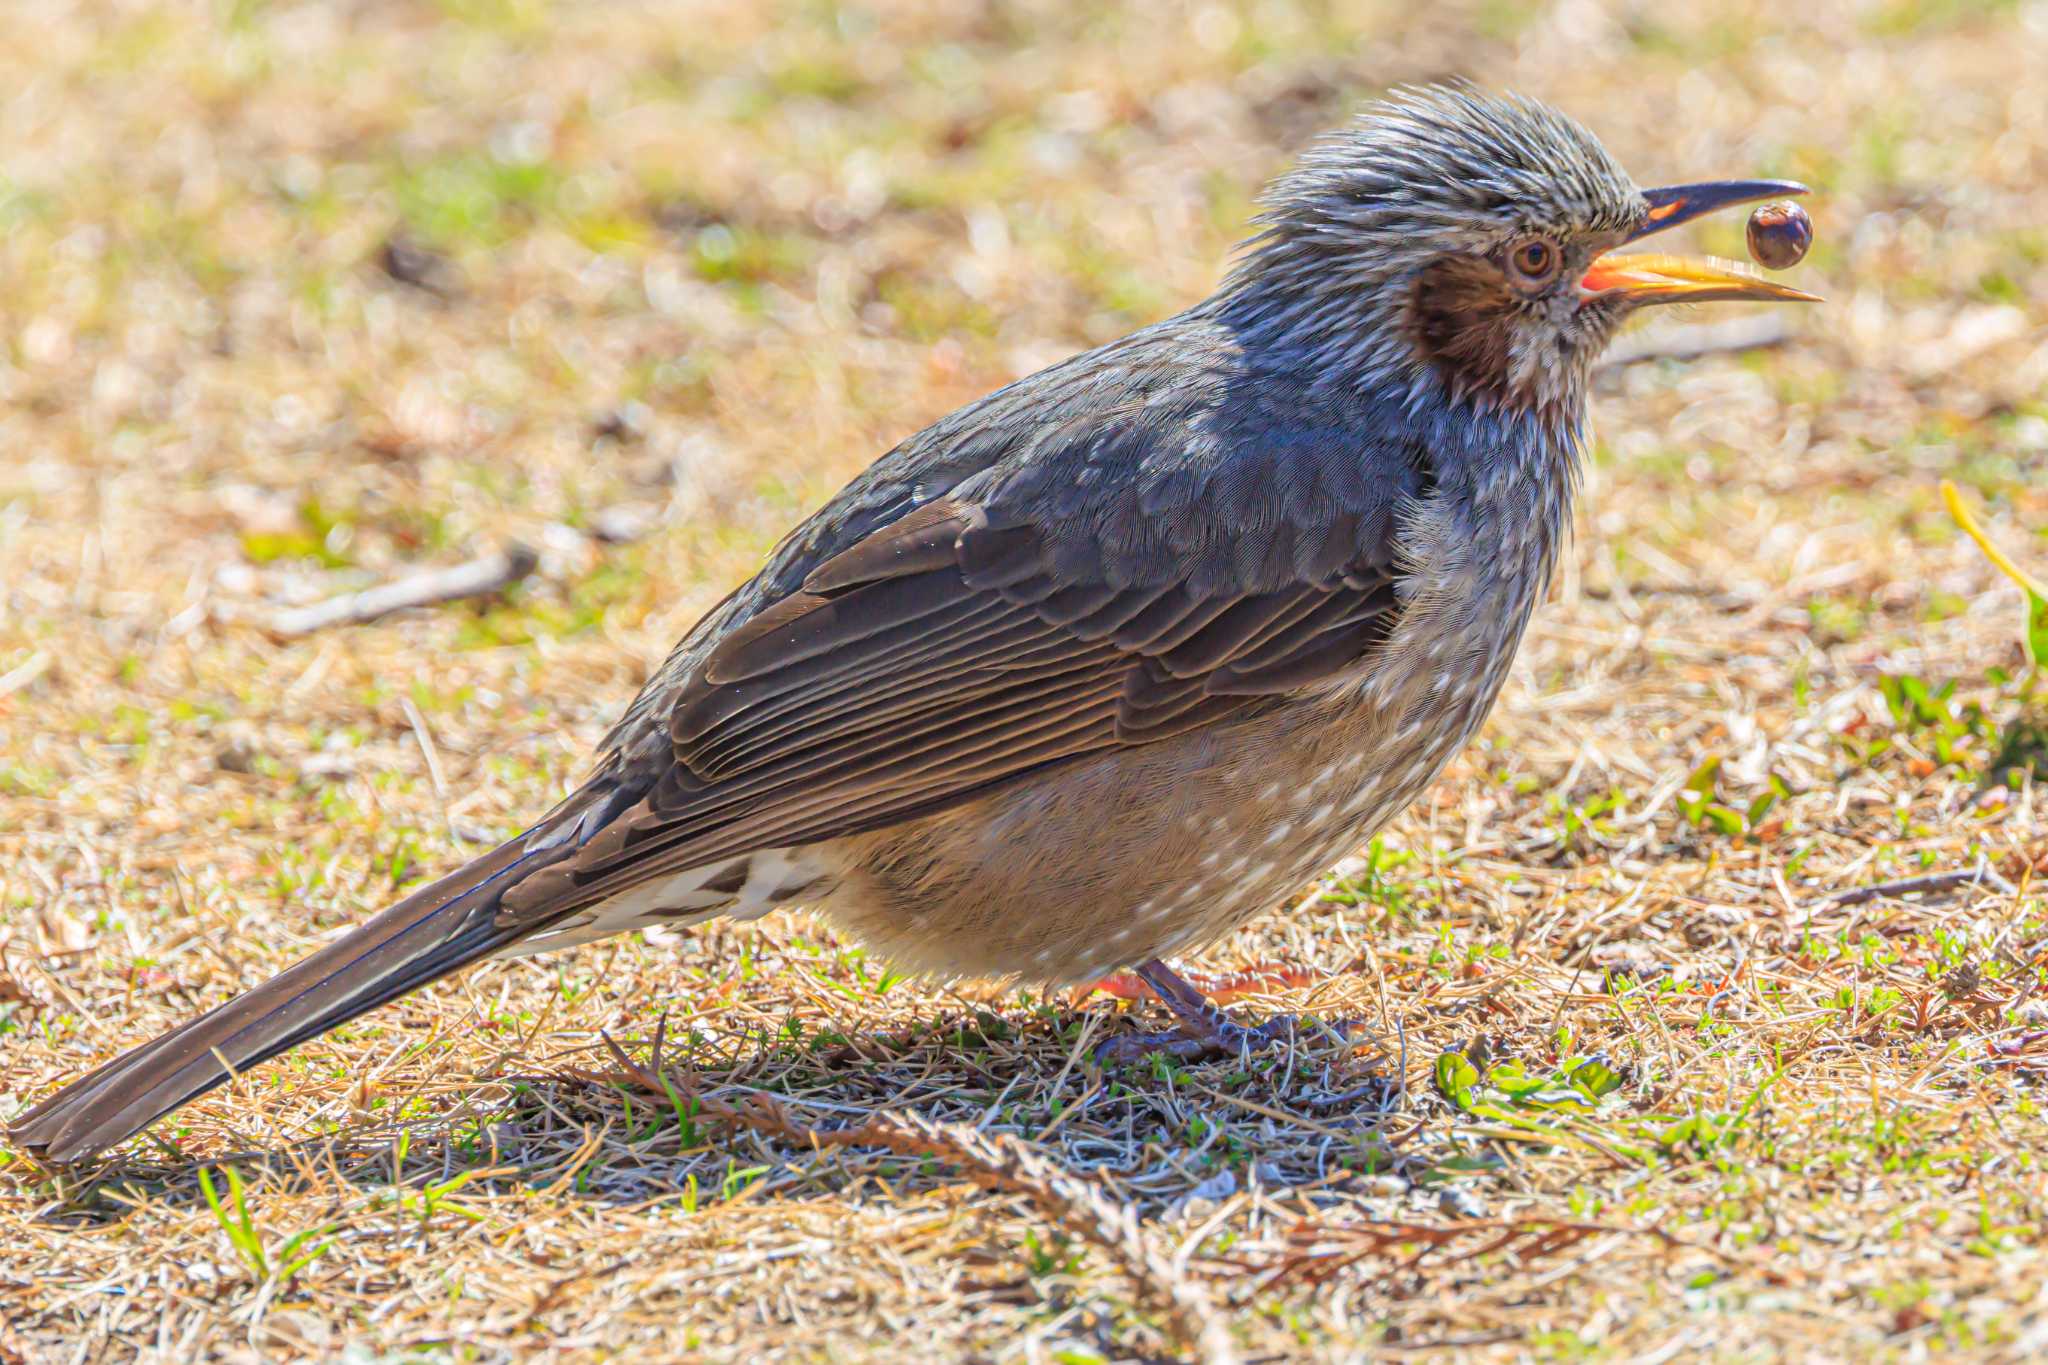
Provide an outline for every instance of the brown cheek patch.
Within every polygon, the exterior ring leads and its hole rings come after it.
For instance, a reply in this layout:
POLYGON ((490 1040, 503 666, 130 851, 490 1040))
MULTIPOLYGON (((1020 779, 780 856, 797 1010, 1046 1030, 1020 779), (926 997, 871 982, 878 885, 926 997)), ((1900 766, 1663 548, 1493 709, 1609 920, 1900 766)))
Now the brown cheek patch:
POLYGON ((1453 390, 1510 402, 1509 383, 1514 297, 1496 269, 1484 261, 1448 258, 1426 267, 1417 280, 1411 316, 1417 349, 1441 371, 1453 390))

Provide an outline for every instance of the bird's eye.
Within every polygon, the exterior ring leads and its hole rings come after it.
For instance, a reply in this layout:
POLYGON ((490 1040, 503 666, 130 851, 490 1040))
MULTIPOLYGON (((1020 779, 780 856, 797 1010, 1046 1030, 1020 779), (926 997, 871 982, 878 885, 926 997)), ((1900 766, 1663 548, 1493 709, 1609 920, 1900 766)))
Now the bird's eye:
POLYGON ((1540 285, 1548 283, 1557 274, 1562 256, 1555 244, 1546 238, 1527 238, 1513 246, 1508 257, 1510 267, 1518 282, 1527 285, 1540 285))

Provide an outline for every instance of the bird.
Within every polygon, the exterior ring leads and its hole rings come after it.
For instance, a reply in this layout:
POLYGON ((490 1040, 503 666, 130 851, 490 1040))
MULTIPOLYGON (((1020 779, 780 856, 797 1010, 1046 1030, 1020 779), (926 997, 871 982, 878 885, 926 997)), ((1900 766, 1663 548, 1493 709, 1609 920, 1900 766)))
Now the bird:
POLYGON ((760 570, 691 628, 603 738, 584 782, 522 833, 399 901, 269 980, 74 1080, 12 1122, 14 1145, 52 1167, 86 1160, 259 1062, 481 959, 570 947, 620 933, 804 906, 909 971, 1067 986, 1132 969, 1180 1021, 1169 1037, 1223 1049, 1268 1046, 1285 1020, 1250 1026, 1217 1007, 1168 965, 1272 907, 1363 842, 1422 793, 1484 721, 1571 531, 1592 364, 1623 323, 1647 306, 1727 300, 1818 301, 1734 263, 1618 250, 1717 208, 1806 193, 1794 182, 1734 179, 1641 189, 1585 126, 1540 101, 1459 84, 1395 89, 1310 146, 1266 190, 1250 236, 1213 294, 1183 312, 1018 380, 944 417, 885 453, 779 542, 760 570))

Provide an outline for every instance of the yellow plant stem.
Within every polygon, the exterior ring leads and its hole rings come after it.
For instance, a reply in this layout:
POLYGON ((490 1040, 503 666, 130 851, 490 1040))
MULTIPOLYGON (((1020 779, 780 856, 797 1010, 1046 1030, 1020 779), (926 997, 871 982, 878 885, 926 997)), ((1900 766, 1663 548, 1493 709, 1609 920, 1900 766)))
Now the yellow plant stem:
POLYGON ((2030 575, 1998 547, 1975 522, 1962 500, 1955 484, 1945 478, 1940 485, 1941 494, 1954 520, 1978 545, 1986 556, 1994 565, 2025 590, 2036 597, 2048 599, 2048 585, 2030 575))

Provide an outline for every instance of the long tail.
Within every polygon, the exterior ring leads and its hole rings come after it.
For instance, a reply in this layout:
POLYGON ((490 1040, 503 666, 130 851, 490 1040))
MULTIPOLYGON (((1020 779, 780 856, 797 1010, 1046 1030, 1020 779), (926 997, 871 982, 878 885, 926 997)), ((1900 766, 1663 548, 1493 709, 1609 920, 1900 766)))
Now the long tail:
POLYGON ((13 1142, 52 1165, 79 1161, 129 1137, 160 1117, 258 1063, 458 969, 531 933, 539 925, 531 917, 507 926, 495 912, 502 893, 535 870, 556 860, 570 839, 521 836, 415 893, 257 987, 92 1071, 20 1117, 9 1129, 13 1142))

